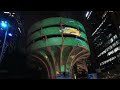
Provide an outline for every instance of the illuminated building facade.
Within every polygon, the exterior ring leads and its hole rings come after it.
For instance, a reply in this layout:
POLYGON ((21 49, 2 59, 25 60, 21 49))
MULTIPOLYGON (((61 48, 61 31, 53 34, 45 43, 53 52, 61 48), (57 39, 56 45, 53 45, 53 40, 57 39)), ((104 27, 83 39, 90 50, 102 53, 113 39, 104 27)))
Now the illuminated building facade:
POLYGON ((94 50, 95 58, 95 62, 97 62, 97 66, 96 69, 98 69, 98 68, 102 71, 108 70, 108 68, 114 69, 113 68, 115 69, 113 70, 118 70, 117 66, 118 67, 120 63, 120 25, 119 27, 120 23, 120 12, 114 11, 87 11, 86 14, 86 21, 88 22, 89 26, 89 27, 91 30, 91 37, 94 50))
POLYGON ((90 51, 87 40, 86 32, 83 25, 79 22, 75 20, 69 18, 57 17, 51 17, 53 18, 48 18, 38 22, 31 26, 31 27, 28 32, 27 47, 28 59, 30 63, 33 68, 38 66, 38 69, 40 63, 45 67, 44 70, 44 71, 46 70, 48 74, 48 78, 55 79, 74 78, 73 72, 74 74, 73 68, 74 64, 78 62, 79 62, 79 68, 81 68, 87 72, 88 70, 87 71, 86 61, 90 54, 90 51), (62 76, 63 74, 63 78, 62 76), (38 64, 35 64, 36 63, 38 64))

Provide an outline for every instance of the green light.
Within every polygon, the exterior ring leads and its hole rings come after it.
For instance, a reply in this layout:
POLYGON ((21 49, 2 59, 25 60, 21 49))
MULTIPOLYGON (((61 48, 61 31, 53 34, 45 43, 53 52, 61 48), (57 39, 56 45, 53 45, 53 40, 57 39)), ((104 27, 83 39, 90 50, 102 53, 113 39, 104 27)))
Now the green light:
POLYGON ((51 76, 55 76, 55 75, 60 73, 61 72, 66 72, 71 73, 71 70, 75 62, 75 60, 83 59, 87 59, 88 53, 90 54, 90 50, 87 42, 87 38, 84 27, 81 23, 75 20, 69 19, 70 18, 55 17, 51 17, 53 18, 48 18, 44 20, 38 22, 33 25, 28 32, 29 37, 28 38, 28 47, 27 49, 29 53, 33 53, 36 51, 41 52, 36 55, 40 56, 41 60, 48 65, 49 70, 50 69, 49 73, 51 76), (79 55, 78 58, 76 55, 76 57, 74 56, 81 52, 81 49, 87 50, 85 51, 87 52, 83 53, 83 57, 79 55), (79 38, 80 37, 84 39, 82 39, 76 38, 78 37, 77 30, 80 34, 79 38), (62 29, 60 26, 61 23, 65 25, 64 29, 63 27, 62 29), (72 34, 76 35, 76 37, 71 37, 71 33, 72 34), (46 39, 41 39, 44 37, 46 37, 46 39), (85 53, 85 58, 84 56, 85 53), (31 41, 32 43, 31 45, 31 41))
POLYGON ((62 64, 61 70, 63 73, 65 69, 64 64, 63 66, 62 64))

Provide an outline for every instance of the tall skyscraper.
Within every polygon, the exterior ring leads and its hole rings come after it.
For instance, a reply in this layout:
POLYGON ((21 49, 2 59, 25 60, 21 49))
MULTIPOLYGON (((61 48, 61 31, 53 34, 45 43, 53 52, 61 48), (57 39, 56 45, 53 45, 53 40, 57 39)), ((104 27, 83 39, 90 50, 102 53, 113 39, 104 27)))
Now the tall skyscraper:
POLYGON ((94 68, 97 70, 101 70, 102 72, 107 71, 109 74, 109 70, 111 72, 118 72, 119 69, 118 68, 120 64, 120 25, 119 27, 120 23, 120 12, 114 11, 86 11, 85 16, 86 14, 86 20, 88 24, 88 25, 91 30, 90 32, 92 41, 91 43, 93 44, 93 48, 95 56, 94 59, 97 65, 95 66, 98 66, 94 68))

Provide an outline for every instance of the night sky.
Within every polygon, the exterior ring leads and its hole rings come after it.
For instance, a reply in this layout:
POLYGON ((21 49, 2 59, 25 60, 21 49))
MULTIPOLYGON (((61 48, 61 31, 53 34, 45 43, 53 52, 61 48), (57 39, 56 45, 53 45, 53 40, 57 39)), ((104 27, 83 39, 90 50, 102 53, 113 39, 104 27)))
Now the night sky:
POLYGON ((70 18, 77 20, 81 22, 83 22, 82 13, 81 11, 22 11, 24 18, 24 27, 26 31, 32 26, 30 25, 32 25, 38 21, 39 21, 43 19, 51 17, 60 17, 58 16, 70 18))

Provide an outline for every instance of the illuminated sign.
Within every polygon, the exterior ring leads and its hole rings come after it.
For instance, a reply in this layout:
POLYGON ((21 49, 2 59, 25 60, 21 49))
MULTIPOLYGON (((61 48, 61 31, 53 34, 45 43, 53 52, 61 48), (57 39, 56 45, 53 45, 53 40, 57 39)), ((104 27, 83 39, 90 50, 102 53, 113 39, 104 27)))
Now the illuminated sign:
POLYGON ((76 29, 68 27, 67 27, 63 29, 63 33, 66 34, 74 34, 72 35, 80 36, 81 35, 80 32, 76 29))

